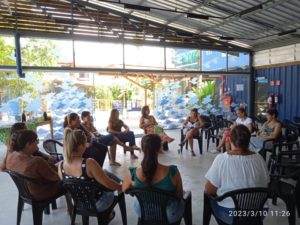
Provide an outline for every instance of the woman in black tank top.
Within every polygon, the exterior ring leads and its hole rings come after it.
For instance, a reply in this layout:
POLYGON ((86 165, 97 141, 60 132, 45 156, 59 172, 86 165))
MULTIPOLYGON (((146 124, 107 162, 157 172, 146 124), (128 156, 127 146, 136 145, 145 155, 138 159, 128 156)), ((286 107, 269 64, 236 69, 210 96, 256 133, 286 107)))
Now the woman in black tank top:
MULTIPOLYGON (((72 179, 76 179, 85 180, 91 182, 97 182, 102 185, 109 189, 114 190, 121 191, 121 184, 115 181, 108 176, 94 159, 90 158, 85 159, 83 156, 86 146, 86 137, 83 131, 79 130, 72 130, 68 128, 64 132, 64 161, 60 162, 59 169, 59 175, 61 180, 72 179)), ((102 194, 97 201, 97 209, 100 213, 105 210, 111 206, 114 196, 114 192, 107 192, 106 194, 102 194)))
POLYGON ((200 123, 199 125, 198 111, 195 107, 194 109, 192 109, 190 114, 186 119, 183 125, 184 133, 185 133, 185 137, 184 140, 178 145, 182 146, 188 141, 191 151, 192 156, 196 156, 196 155, 193 148, 193 138, 198 136, 199 134, 200 123))

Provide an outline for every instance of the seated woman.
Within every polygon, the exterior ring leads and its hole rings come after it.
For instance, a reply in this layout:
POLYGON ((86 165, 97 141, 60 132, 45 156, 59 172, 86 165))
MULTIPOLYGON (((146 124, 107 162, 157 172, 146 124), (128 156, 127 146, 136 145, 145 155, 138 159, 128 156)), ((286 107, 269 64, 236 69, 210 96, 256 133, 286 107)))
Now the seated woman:
MULTIPOLYGON (((251 135, 249 129, 243 125, 236 125, 231 132, 231 150, 217 156, 205 176, 207 180, 205 187, 205 192, 210 195, 216 195, 220 196, 227 192, 239 189, 257 187, 268 187, 269 180, 269 176, 266 164, 264 160, 260 155, 248 150, 251 135)), ((221 220, 227 224, 232 224, 233 217, 229 216, 229 212, 233 210, 234 206, 233 200, 231 198, 227 198, 219 203, 214 202, 211 206, 211 208, 216 216, 221 220)))
POLYGON ((94 126, 92 122, 92 118, 89 111, 83 111, 81 114, 81 121, 82 119, 81 127, 84 129, 88 139, 92 139, 94 141, 105 145, 106 146, 110 146, 110 165, 115 166, 121 166, 121 164, 115 161, 116 157, 116 146, 117 144, 121 146, 126 150, 128 151, 132 151, 139 148, 135 146, 128 146, 113 135, 112 134, 104 135, 99 134, 97 130, 94 126))
POLYGON ((82 130, 89 138, 88 137, 88 141, 86 144, 86 150, 83 155, 84 158, 94 158, 102 168, 107 152, 107 147, 101 143, 93 142, 88 132, 80 125, 80 121, 79 116, 75 113, 71 113, 65 117, 64 124, 64 128, 69 128, 73 130, 78 129, 82 130))
POLYGON ((241 107, 236 110, 236 114, 238 118, 236 120, 231 127, 225 130, 221 141, 217 147, 216 150, 220 152, 222 147, 226 146, 225 147, 226 151, 230 150, 230 139, 231 129, 232 129, 237 125, 241 125, 239 124, 246 126, 249 130, 251 134, 253 130, 253 124, 252 119, 247 116, 247 113, 244 108, 241 107))
POLYGON ((125 142, 129 142, 129 147, 130 145, 133 149, 130 151, 132 160, 133 159, 136 159, 139 158, 135 155, 133 150, 140 150, 140 148, 136 146, 135 137, 134 133, 133 132, 129 130, 129 128, 123 121, 119 119, 119 111, 116 109, 112 109, 108 123, 108 132, 118 138, 120 141, 125 142), (123 128, 126 130, 122 131, 122 129, 123 128))
MULTIPOLYGON (((11 138, 12 134, 18 131, 25 130, 27 129, 27 127, 25 123, 21 122, 16 122, 18 123, 13 124, 9 132, 9 137, 7 143, 8 148, 7 149, 6 155, 3 160, 4 161, 0 162, 0 171, 4 171, 6 168, 6 160, 9 153, 13 152, 11 144, 11 138)), ((38 149, 34 154, 33 152, 33 156, 39 156, 41 157, 49 163, 49 165, 53 165, 58 162, 54 156, 51 156, 42 152, 38 149)))
MULTIPOLYGON (((102 185, 109 189, 114 190, 121 191, 121 185, 117 182, 108 177, 102 169, 100 165, 92 158, 84 158, 83 156, 86 148, 87 139, 83 131, 77 129, 73 130, 66 128, 64 132, 64 161, 60 162, 59 166, 59 176, 61 180, 72 179, 77 179, 89 181, 93 182, 97 182, 102 185)), ((98 211, 101 212, 106 210, 113 204, 114 196, 114 192, 105 192, 97 199, 96 206, 98 211)), ((114 212, 112 212, 110 220, 114 217, 114 212)))
POLYGON ((142 115, 140 119, 140 128, 143 129, 145 134, 158 134, 161 138, 162 142, 166 142, 169 143, 174 141, 174 138, 169 137, 164 131, 163 129, 159 127, 157 122, 154 116, 150 115, 150 111, 149 106, 144 106, 141 111, 142 115))
MULTIPOLYGON (((125 191, 130 187, 134 187, 141 188, 151 186, 163 190, 172 192, 178 196, 178 197, 182 197, 183 193, 182 183, 181 176, 179 171, 175 165, 168 166, 160 164, 158 161, 158 154, 161 148, 161 140, 159 136, 155 134, 148 134, 141 139, 142 150, 144 153, 144 157, 141 163, 141 166, 129 168, 129 174, 125 178, 123 184, 122 190, 125 191)), ((181 202, 177 204, 170 203, 167 211, 167 215, 169 223, 173 223, 179 219, 183 214, 184 208, 184 204, 181 202)), ((141 216, 140 207, 136 202, 135 204, 135 209, 139 217, 141 216)))
MULTIPOLYGON (((250 142, 250 148, 252 151, 259 152, 263 147, 263 145, 264 141, 273 140, 274 140, 278 139, 281 135, 282 130, 282 126, 280 122, 277 119, 278 113, 276 109, 269 109, 266 114, 267 120, 263 125, 261 129, 257 132, 257 136, 255 137, 251 137, 250 142)), ((272 142, 267 142, 265 147, 268 149, 272 149, 273 145, 272 142)))
POLYGON ((188 116, 184 122, 183 127, 184 130, 183 130, 185 137, 183 141, 179 144, 182 147, 188 140, 188 142, 190 146, 192 156, 196 156, 196 155, 193 149, 193 139, 199 135, 199 128, 203 128, 204 126, 204 121, 200 119, 200 118, 198 115, 198 111, 195 107, 193 110, 192 108, 190 115, 188 116))
POLYGON ((52 168, 43 158, 37 156, 33 157, 33 154, 38 151, 38 139, 37 135, 34 131, 30 130, 21 130, 12 134, 11 141, 11 152, 7 155, 6 164, 6 169, 16 172, 27 177, 39 180, 43 182, 38 184, 31 182, 28 183, 28 187, 31 194, 35 200, 46 200, 46 199, 61 195, 63 193, 63 189, 61 187, 57 171, 52 168))

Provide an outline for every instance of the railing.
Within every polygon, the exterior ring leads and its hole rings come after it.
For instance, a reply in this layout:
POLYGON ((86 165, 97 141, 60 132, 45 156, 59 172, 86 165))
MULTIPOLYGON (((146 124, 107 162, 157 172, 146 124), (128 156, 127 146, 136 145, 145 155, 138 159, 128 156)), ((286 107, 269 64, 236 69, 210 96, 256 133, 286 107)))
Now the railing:
MULTIPOLYGON (((113 108, 118 108, 116 109, 121 110, 124 108, 123 105, 123 101, 119 100, 103 99, 94 99, 93 101, 94 109, 102 111, 109 111, 113 108)), ((127 100, 126 108, 127 110, 140 111, 142 106, 142 101, 140 100, 127 100)))

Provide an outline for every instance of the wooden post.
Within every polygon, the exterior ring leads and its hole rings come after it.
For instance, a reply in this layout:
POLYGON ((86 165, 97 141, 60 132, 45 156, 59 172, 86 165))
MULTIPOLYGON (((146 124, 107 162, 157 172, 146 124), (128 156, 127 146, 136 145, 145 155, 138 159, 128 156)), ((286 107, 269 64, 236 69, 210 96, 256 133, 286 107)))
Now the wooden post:
POLYGON ((147 105, 147 89, 145 87, 144 92, 144 105, 147 105))

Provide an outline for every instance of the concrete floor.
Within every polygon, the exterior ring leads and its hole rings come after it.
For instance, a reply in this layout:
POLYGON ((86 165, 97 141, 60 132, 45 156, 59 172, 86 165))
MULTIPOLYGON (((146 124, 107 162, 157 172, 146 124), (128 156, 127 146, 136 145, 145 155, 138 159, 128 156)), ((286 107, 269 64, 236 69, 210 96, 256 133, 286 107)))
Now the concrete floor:
MULTIPOLYGON (((212 163, 216 155, 208 152, 206 152, 206 148, 204 148, 204 154, 199 157, 198 145, 195 146, 197 157, 191 157, 190 152, 185 150, 184 149, 182 155, 178 155, 178 141, 173 142, 169 146, 171 149, 160 156, 160 162, 166 164, 173 164, 177 165, 181 173, 184 189, 192 191, 193 224, 202 224, 203 202, 203 192, 205 181, 204 175, 212 163)), ((4 173, 0 173, 0 225, 16 225, 17 201, 18 194, 16 188, 9 176, 4 173)), ((43 222, 44 225, 51 225, 55 224, 60 225, 66 225, 70 224, 70 219, 67 213, 64 198, 57 200, 59 209, 54 211, 49 215, 44 215, 43 222)), ((123 155, 123 151, 119 148, 117 159, 122 165, 121 167, 110 167, 107 159, 104 166, 104 167, 116 174, 120 177, 124 177, 128 170, 126 169, 130 166, 135 166, 139 164, 142 158, 142 154, 138 153, 139 159, 137 160, 131 160, 129 154, 123 155)), ((278 212, 285 210, 285 206, 281 200, 278 200, 278 205, 274 206, 270 204, 270 209, 273 213, 273 216, 269 214, 264 221, 264 225, 287 225, 288 223, 287 217, 281 216, 274 216, 278 212)), ((128 225, 132 225, 137 223, 137 219, 133 210, 133 198, 127 195, 126 197, 128 225)), ((22 215, 21 225, 32 225, 32 218, 31 207, 26 205, 22 215)), ((109 224, 114 225, 122 224, 121 221, 119 209, 116 207, 116 218, 109 224)), ((179 130, 166 131, 170 136, 174 137, 178 140, 180 134, 179 130)), ((90 220, 90 225, 96 225, 96 219, 92 218, 90 220)), ((81 217, 77 216, 76 224, 81 224, 81 217)), ((213 218, 210 224, 215 225, 216 223, 213 218)), ((296 224, 300 225, 300 219, 297 218, 296 224)), ((140 139, 138 139, 136 143, 140 144, 140 139)), ((211 144, 211 148, 213 148, 215 144, 211 144)), ((204 140, 204 146, 206 146, 206 142, 204 140)))

